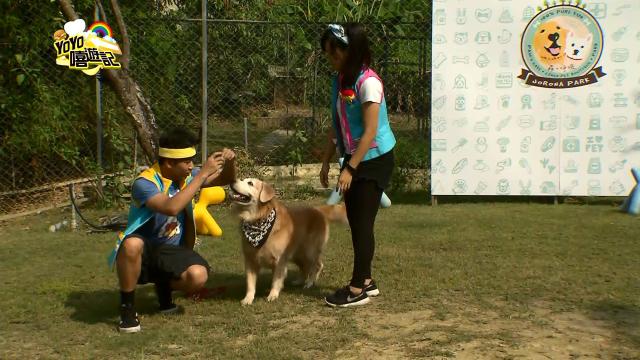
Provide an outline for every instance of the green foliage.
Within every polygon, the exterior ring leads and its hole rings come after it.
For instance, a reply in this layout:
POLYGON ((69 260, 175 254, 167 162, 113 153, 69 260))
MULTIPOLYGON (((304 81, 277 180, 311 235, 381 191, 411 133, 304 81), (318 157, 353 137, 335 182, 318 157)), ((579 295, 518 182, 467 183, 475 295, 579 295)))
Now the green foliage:
POLYGON ((284 183, 277 188, 278 196, 281 199, 292 201, 292 200, 299 201, 311 201, 315 199, 318 195, 318 191, 311 185, 306 183, 302 184, 290 184, 284 183))
POLYGON ((392 176, 391 183, 391 187, 394 192, 428 188, 429 176, 427 171, 428 165, 428 161, 427 142, 409 138, 403 136, 399 136, 394 150, 395 166, 392 176))
MULTIPOLYGON (((422 21, 430 16, 431 1, 423 0, 338 0, 282 0, 278 1, 242 0, 232 0, 230 1, 210 1, 209 12, 214 18, 283 21, 334 22, 356 21, 360 22, 375 21, 422 21)), ((198 13, 200 9, 193 6, 191 11, 198 13)))
POLYGON ((265 173, 265 169, 261 165, 257 163, 255 158, 253 157, 243 148, 236 147, 232 150, 236 153, 236 161, 237 173, 236 175, 238 179, 251 178, 264 178, 265 173))
MULTIPOLYGON (((413 89, 425 79, 415 76, 415 65, 422 56, 416 42, 392 40, 405 35, 422 34, 422 28, 403 23, 426 20, 430 15, 430 1, 350 0, 346 1, 240 0, 210 0, 208 10, 210 19, 247 20, 251 22, 210 21, 208 29, 208 92, 210 116, 234 123, 257 109, 276 107, 283 103, 314 109, 318 129, 299 128, 286 146, 267 160, 275 164, 290 163, 294 165, 317 161, 318 130, 325 129, 329 102, 331 72, 318 49, 318 38, 327 22, 362 21, 368 26, 376 61, 376 70, 384 77, 389 108, 395 111, 420 111, 420 105, 427 102, 413 89), (284 76, 271 74, 268 69, 274 65, 285 69, 284 76)), ((95 78, 55 65, 52 34, 65 23, 57 2, 17 0, 0 4, 5 17, 0 23, 0 38, 6 46, 0 47, 0 64, 6 71, 0 73, 0 161, 14 163, 12 185, 0 183, 1 190, 27 187, 105 172, 115 172, 130 168, 135 150, 132 126, 115 94, 108 86, 104 85, 104 143, 103 170, 96 170, 96 135, 95 78)), ((200 16, 200 1, 165 0, 144 2, 119 0, 131 41, 131 73, 150 102, 160 127, 183 125, 198 130, 200 123, 201 93, 201 23, 189 20, 200 16)), ((79 16, 90 24, 93 19, 94 0, 73 0, 74 7, 79 16)), ((121 43, 122 37, 108 3, 103 1, 115 38, 121 43)), ((266 156, 255 160, 265 165, 266 156)))
POLYGON ((119 172, 103 176, 96 176, 93 188, 96 193, 95 205, 99 208, 107 209, 114 208, 125 208, 129 201, 129 195, 131 192, 131 184, 136 175, 133 170, 127 169, 119 172))
MULTIPOLYGON (((0 66, 7 71, 0 72, 0 115, 0 161, 7 162, 10 158, 13 165, 13 180, 11 188, 5 183, 0 183, 0 189, 23 188, 50 182, 60 181, 88 174, 90 163, 95 161, 95 78, 56 65, 52 34, 65 25, 56 2, 14 1, 0 4, 0 10, 5 16, 0 23, 0 40, 5 46, 0 47, 0 66)), ((81 17, 90 20, 92 16, 93 1, 74 1, 75 8, 81 17)))
POLYGON ((302 120, 297 119, 295 123, 293 134, 285 146, 284 146, 287 151, 287 155, 286 160, 288 164, 292 166, 290 174, 294 178, 296 174, 296 168, 304 163, 304 155, 306 154, 307 146, 308 139, 304 130, 301 125, 302 120))

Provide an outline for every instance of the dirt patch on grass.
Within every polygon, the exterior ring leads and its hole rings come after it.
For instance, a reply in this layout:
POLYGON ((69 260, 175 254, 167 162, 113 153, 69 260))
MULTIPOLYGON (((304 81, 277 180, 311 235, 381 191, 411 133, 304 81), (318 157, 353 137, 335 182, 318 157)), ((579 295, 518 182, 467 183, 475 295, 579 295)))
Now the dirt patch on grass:
POLYGON ((595 319, 576 311, 564 312, 553 311, 551 304, 541 303, 525 311, 512 314, 504 314, 489 310, 464 306, 445 305, 445 309, 433 310, 429 309, 397 313, 388 313, 375 309, 365 318, 359 319, 360 326, 369 336, 369 340, 351 349, 338 352, 340 358, 374 357, 387 358, 438 358, 477 359, 481 358, 504 359, 552 359, 597 358, 635 358, 640 356, 639 351, 618 341, 615 326, 608 321, 595 319), (354 348, 360 352, 354 355, 354 348))
POLYGON ((314 331, 318 329, 333 327, 336 323, 337 319, 324 316, 317 314, 307 314, 303 315, 298 315, 287 318, 284 318, 270 321, 269 323, 272 330, 269 336, 277 336, 295 333, 300 333, 306 331, 314 331))

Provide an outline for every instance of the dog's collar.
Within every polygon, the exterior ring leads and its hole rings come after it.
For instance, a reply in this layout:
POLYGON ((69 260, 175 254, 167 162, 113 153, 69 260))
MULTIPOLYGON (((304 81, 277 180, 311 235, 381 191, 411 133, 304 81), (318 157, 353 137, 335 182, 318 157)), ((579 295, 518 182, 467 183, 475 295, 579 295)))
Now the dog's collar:
POLYGON ((244 237, 249 243, 252 247, 257 248, 262 247, 268 238, 273 227, 275 223, 276 217, 276 211, 274 207, 265 218, 252 222, 241 221, 241 231, 244 237))

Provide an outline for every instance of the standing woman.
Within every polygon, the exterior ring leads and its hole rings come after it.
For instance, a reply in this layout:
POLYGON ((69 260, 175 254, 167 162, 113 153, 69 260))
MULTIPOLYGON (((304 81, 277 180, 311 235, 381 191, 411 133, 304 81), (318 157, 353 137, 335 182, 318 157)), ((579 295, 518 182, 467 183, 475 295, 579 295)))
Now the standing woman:
POLYGON ((348 24, 344 26, 332 24, 325 30, 321 38, 321 46, 336 74, 334 78, 331 102, 333 123, 324 154, 320 180, 323 186, 328 187, 329 164, 337 148, 344 159, 336 188, 344 195, 348 219, 351 230, 354 253, 353 273, 349 285, 326 297, 327 305, 344 307, 365 304, 370 301, 369 297, 378 295, 379 291, 371 275, 371 265, 375 248, 374 225, 383 190, 389 183, 394 163, 393 148, 396 142, 389 123, 382 82, 376 73, 369 68, 371 57, 367 36, 363 27, 359 24, 348 24))

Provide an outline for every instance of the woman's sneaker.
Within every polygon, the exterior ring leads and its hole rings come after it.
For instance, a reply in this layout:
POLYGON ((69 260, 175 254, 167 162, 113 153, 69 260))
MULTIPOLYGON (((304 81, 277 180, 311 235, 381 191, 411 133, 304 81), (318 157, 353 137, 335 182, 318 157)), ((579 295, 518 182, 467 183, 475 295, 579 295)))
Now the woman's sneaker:
POLYGON ((370 302, 370 300, 367 294, 364 290, 358 295, 353 295, 350 290, 348 285, 344 288, 339 289, 333 294, 325 297, 325 301, 327 305, 334 307, 346 307, 362 305, 366 304, 370 302))
POLYGON ((133 306, 123 304, 120 308, 120 316, 119 331, 125 333, 135 333, 141 331, 140 320, 139 322, 138 316, 133 306))
POLYGON ((377 286, 373 280, 371 280, 370 284, 366 286, 364 290, 369 297, 374 297, 379 295, 380 294, 379 290, 377 286))

